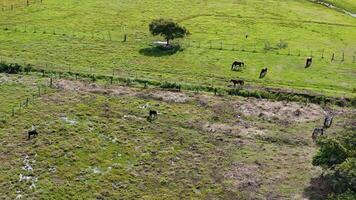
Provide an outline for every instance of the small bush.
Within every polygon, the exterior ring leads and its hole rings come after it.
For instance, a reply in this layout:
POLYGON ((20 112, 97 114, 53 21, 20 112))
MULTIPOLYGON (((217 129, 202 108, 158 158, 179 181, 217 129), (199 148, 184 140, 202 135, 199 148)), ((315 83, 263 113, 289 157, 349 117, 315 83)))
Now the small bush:
POLYGON ((23 71, 23 67, 16 63, 12 63, 8 64, 2 62, 1 64, 0 62, 0 72, 2 73, 15 74, 19 73, 23 71))
POLYGON ((160 86, 161 88, 166 89, 174 89, 180 91, 181 89, 181 85, 176 83, 163 82, 160 86))

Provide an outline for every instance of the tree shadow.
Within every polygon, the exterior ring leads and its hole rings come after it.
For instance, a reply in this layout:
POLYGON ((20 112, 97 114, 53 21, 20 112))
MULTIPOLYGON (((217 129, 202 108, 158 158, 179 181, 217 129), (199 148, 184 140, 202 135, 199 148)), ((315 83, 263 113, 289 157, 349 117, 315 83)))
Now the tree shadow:
POLYGON ((309 198, 307 199, 320 200, 326 199, 329 193, 330 193, 330 189, 328 186, 326 178, 319 176, 320 177, 312 178, 311 177, 310 184, 307 188, 304 189, 303 196, 309 198))
POLYGON ((158 57, 169 56, 181 51, 183 51, 183 49, 179 46, 174 46, 170 49, 165 49, 161 47, 151 47, 140 49, 139 52, 142 55, 153 57, 158 57))

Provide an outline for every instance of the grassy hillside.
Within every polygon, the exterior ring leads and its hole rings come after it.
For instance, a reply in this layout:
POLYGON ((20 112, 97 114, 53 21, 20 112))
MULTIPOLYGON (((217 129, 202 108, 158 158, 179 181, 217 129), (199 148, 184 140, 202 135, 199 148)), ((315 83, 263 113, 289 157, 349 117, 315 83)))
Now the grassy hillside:
MULTIPOLYGON (((280 198, 284 199, 321 198, 320 194, 311 191, 310 179, 318 174, 318 169, 311 166, 311 158, 315 150, 315 146, 310 137, 311 130, 320 123, 325 111, 320 107, 312 104, 304 105, 294 103, 262 101, 254 99, 219 97, 202 94, 178 93, 148 89, 144 90, 117 86, 109 86, 65 80, 55 80, 58 91, 43 95, 27 108, 21 109, 15 116, 0 124, 1 143, 0 148, 0 199, 24 198, 29 199, 56 199, 60 198, 81 199, 107 199, 226 199, 247 198, 251 199, 280 198), (35 123, 40 133, 37 139, 27 140, 26 131, 35 123), (150 122, 146 119, 149 109, 156 109, 159 113, 157 121, 150 122)), ((333 127, 327 133, 332 135, 343 129, 354 115, 350 111, 337 109, 332 112, 338 113, 333 127)), ((7 84, 23 84, 12 80, 20 80, 16 77, 7 80, 7 84)), ((0 102, 17 94, 9 92, 7 97, 1 96, 0 102)), ((11 106, 9 102, 1 106, 11 106)), ((35 86, 36 79, 32 79, 35 86)), ((18 91, 14 85, 13 90, 18 91)))
POLYGON ((129 1, 97 0, 62 1, 48 0, 41 3, 36 3, 27 8, 2 12, 0 23, 1 59, 10 62, 24 62, 36 64, 37 67, 64 70, 93 72, 99 74, 113 74, 162 81, 179 82, 226 87, 230 78, 243 78, 249 86, 267 86, 305 90, 336 96, 355 96, 356 84, 354 80, 356 64, 352 62, 356 49, 356 20, 349 16, 322 6, 304 0, 292 1, 233 0, 213 1, 206 0, 182 1, 129 1), (153 41, 162 39, 152 37, 148 32, 148 24, 151 20, 159 17, 172 18, 187 27, 193 35, 181 41, 182 49, 172 54, 158 51, 150 45, 153 41), (230 64, 237 59, 244 60, 248 67, 242 72, 230 72, 230 64), (311 54, 316 58, 311 69, 304 70, 305 58, 311 54), (258 79, 259 71, 266 66, 271 70, 265 80, 258 79), (330 62, 332 53, 335 53, 336 62, 330 62), (128 38, 127 43, 122 41, 126 33, 128 38), (343 52, 346 61, 341 62, 343 52), (280 49, 278 45, 287 47, 280 49), (324 51, 324 59, 320 58, 324 51))

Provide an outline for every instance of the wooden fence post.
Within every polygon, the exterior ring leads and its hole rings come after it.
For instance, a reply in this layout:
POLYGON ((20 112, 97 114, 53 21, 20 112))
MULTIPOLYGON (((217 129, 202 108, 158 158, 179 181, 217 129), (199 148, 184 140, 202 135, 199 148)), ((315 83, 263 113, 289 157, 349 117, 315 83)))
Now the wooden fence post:
POLYGON ((342 60, 340 61, 344 62, 344 59, 345 55, 343 50, 342 56, 342 60))
POLYGON ((333 53, 332 55, 331 62, 333 62, 335 58, 335 54, 333 53))
POLYGON ((324 56, 324 49, 322 51, 322 55, 321 57, 323 60, 324 56))

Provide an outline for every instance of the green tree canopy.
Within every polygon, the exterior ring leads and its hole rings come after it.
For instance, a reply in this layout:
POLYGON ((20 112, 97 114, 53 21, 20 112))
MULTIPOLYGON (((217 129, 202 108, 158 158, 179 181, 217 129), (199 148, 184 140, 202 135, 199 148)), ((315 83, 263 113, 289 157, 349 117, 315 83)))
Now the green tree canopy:
POLYGON ((322 138, 317 142, 320 147, 320 148, 316 155, 314 156, 312 164, 316 166, 320 166, 324 168, 329 168, 341 163, 347 158, 347 150, 341 145, 339 141, 333 138, 322 138))
POLYGON ((189 32, 185 27, 181 26, 177 23, 171 20, 161 19, 155 19, 157 20, 153 20, 149 25, 149 30, 153 36, 159 35, 163 36, 166 40, 168 45, 170 40, 173 40, 177 38, 183 38, 188 35, 189 35, 189 32))

